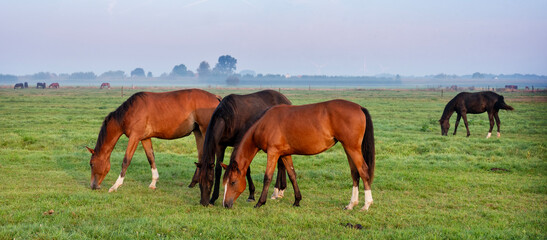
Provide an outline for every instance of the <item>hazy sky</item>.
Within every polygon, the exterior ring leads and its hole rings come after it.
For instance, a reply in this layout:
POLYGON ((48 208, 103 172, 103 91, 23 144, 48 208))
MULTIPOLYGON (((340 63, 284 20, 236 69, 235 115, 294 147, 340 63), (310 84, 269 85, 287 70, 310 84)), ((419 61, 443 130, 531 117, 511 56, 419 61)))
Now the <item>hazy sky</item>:
POLYGON ((212 67, 221 55, 229 54, 238 60, 237 71, 250 69, 260 73, 290 74, 371 75, 382 73, 408 75, 423 75, 440 73, 455 74, 468 74, 479 71, 485 73, 531 73, 547 75, 547 0, 373 0, 330 0, 284 0, 266 1, 244 0, 82 0, 0 0, 0 74, 30 74, 42 71, 65 73, 92 71, 98 75, 109 70, 122 70, 128 73, 137 67, 141 67, 157 76, 182 63, 194 72, 201 61, 208 61, 212 67))

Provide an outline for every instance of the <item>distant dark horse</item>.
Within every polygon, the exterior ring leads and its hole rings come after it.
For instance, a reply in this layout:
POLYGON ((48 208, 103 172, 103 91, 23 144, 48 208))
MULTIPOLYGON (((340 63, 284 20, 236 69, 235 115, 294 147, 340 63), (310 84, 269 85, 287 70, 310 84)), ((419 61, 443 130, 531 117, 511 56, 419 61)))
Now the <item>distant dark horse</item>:
MULTIPOLYGON (((229 166, 221 165, 227 169, 224 175, 223 183, 225 187, 223 203, 224 207, 231 208, 234 202, 245 188, 245 174, 251 162, 260 149, 267 153, 267 162, 262 193, 255 207, 259 207, 265 203, 269 185, 279 158, 295 154, 302 155, 314 155, 325 151, 340 142, 344 148, 350 168, 353 181, 353 188, 351 200, 345 209, 351 209, 358 204, 359 186, 360 179, 364 184, 365 205, 361 210, 367 210, 373 202, 371 191, 371 185, 374 177, 375 151, 373 124, 368 110, 355 103, 343 100, 334 100, 325 102, 298 106, 288 105, 278 105, 271 108, 246 132, 238 147, 232 155, 229 166)), ((295 199, 294 206, 298 206, 302 197, 296 182, 296 176, 291 158, 282 158, 295 192, 295 199)))
POLYGON ((490 128, 486 138, 490 138, 494 123, 494 117, 497 125, 497 137, 500 137, 500 122, 498 114, 500 109, 513 110, 513 108, 504 102, 504 97, 488 90, 483 92, 472 93, 464 92, 460 93, 448 102, 439 121, 443 135, 447 135, 450 126, 449 121, 451 116, 455 111, 457 114, 457 118, 453 135, 457 134, 456 133, 459 122, 462 117, 467 130, 467 136, 470 136, 466 114, 479 114, 487 111, 490 123, 490 128))
POLYGON ((24 82, 24 88, 28 88, 28 82, 24 82))
POLYGON ((50 88, 59 88, 59 86, 60 88, 59 83, 52 83, 47 87, 50 88))
POLYGON ((40 88, 45 89, 46 87, 46 83, 44 82, 39 82, 38 81, 37 86, 36 88, 40 88))
MULTIPOLYGON (((232 94, 225 97, 217 107, 212 116, 206 133, 202 157, 197 165, 199 168, 199 184, 201 192, 201 204, 205 206, 212 204, 218 199, 221 173, 222 169, 220 165, 223 160, 225 151, 228 146, 237 146, 245 133, 262 115, 266 110, 275 105, 284 104, 290 105, 291 103, 284 95, 276 91, 270 90, 266 90, 246 95, 240 95, 232 94), (213 182, 213 174, 215 173, 214 190, 213 194, 210 200, 209 199, 213 182), (217 157, 215 172, 212 171, 215 166, 215 154, 217 157)), ((279 158, 278 175, 274 192, 273 198, 282 197, 283 191, 286 187, 285 166, 279 158)), ((249 183, 249 188, 250 194, 248 200, 250 201, 254 200, 255 187, 252 180, 249 167, 246 177, 249 183)))
POLYGON ((100 89, 101 89, 105 88, 110 89, 110 84, 108 83, 102 83, 100 87, 100 89))
POLYGON ((14 85, 14 89, 20 88, 23 89, 24 88, 24 84, 22 83, 17 83, 14 85))
POLYGON ((202 152, 203 138, 213 112, 220 101, 218 96, 199 89, 183 90, 159 93, 147 92, 136 93, 129 98, 116 109, 105 117, 98 136, 95 149, 87 148, 92 155, 90 160, 91 174, 91 189, 98 189, 110 169, 110 156, 122 133, 128 137, 128 144, 123 160, 121 172, 117 180, 109 191, 115 191, 123 183, 126 172, 137 146, 141 142, 151 167, 152 175, 152 183, 148 186, 154 190, 159 177, 155 161, 151 138, 170 139, 175 139, 189 136, 193 131, 198 151, 198 159, 202 152))

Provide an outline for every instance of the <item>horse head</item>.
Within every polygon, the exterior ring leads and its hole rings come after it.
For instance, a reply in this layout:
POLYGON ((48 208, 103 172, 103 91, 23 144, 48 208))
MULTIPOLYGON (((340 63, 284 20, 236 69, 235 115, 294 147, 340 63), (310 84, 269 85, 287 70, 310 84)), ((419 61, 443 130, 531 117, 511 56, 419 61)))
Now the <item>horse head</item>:
POLYGON ((195 176, 198 176, 197 179, 199 183, 199 185, 201 193, 201 198, 200 203, 204 206, 208 206, 209 204, 209 200, 214 181, 214 176, 215 170, 214 172, 215 164, 213 163, 207 164, 206 162, 205 164, 199 163, 195 163, 197 168, 196 167, 196 171, 195 176))
POLYGON ((223 206, 227 208, 232 208, 234 202, 246 188, 245 173, 238 168, 237 162, 233 161, 228 166, 221 162, 222 167, 227 170, 224 175, 223 182, 225 191, 223 201, 223 206))
POLYGON ((450 119, 440 119, 439 121, 441 128, 441 134, 442 136, 446 136, 448 135, 448 131, 450 127, 449 120, 450 119))
POLYGON ((110 159, 105 159, 110 157, 106 157, 101 154, 96 154, 94 150, 86 146, 87 150, 92 154, 91 157, 90 161, 91 175, 90 185, 91 189, 95 190, 96 189, 100 189, 100 185, 108 173, 110 169, 110 159))

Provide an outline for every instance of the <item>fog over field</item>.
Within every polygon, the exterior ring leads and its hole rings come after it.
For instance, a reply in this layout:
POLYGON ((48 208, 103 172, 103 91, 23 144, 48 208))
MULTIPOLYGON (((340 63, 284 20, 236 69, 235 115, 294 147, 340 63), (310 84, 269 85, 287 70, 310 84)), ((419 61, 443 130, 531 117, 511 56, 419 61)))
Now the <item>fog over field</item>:
MULTIPOLYGON (((488 85, 487 80, 507 79, 499 75, 528 74, 547 75, 547 15, 547 2, 539 0, 518 1, 439 1, 427 0, 394 2, 376 1, 317 1, 289 0, 269 2, 247 0, 229 1, 197 0, 175 1, 126 1, 122 0, 78 1, 53 0, 49 1, 0 1, 0 53, 1 85, 9 85, 18 80, 8 81, 5 76, 16 76, 24 80, 40 80, 49 78, 24 78, 39 73, 55 74, 61 82, 73 73, 94 73, 93 79, 111 71, 123 71, 123 84, 166 85, 170 84, 185 85, 184 81, 159 81, 157 77, 171 75, 175 66, 183 65, 195 77, 202 62, 208 63, 211 71, 215 68, 219 57, 228 55, 238 60, 229 73, 251 72, 255 74, 290 76, 337 76, 352 77, 363 76, 394 79, 398 76, 408 85, 442 85, 454 75, 464 78, 475 73, 492 74, 484 77, 480 85, 488 85), (154 77, 151 83, 126 79, 132 76, 131 72, 139 68, 143 69, 145 75, 154 77), (426 80, 416 83, 417 78, 440 75, 449 76, 426 80)), ((516 77, 517 82, 503 81, 492 84, 545 85, 545 77, 521 84, 522 78, 516 77)), ((354 83, 330 81, 335 85, 360 85, 359 80, 354 83)), ((295 81, 304 86, 316 84, 312 81, 295 81)), ((208 85, 216 83, 195 80, 202 84, 208 85)), ((240 77, 240 84, 248 84, 240 77)), ((95 85, 94 81, 81 84, 95 85)), ((64 85, 77 83, 71 80, 64 85)), ((456 84, 450 80, 447 85, 456 84)))

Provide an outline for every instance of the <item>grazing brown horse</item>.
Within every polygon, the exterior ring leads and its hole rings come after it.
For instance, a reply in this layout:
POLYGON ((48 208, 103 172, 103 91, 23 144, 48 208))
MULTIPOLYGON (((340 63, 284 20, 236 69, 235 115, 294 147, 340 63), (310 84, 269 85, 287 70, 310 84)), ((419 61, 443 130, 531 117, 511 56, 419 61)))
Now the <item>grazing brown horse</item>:
POLYGON ((59 88, 59 86, 60 88, 59 83, 52 83, 47 87, 50 88, 59 88))
POLYGON ((486 138, 490 138, 494 123, 494 118, 497 126, 497 137, 500 137, 500 120, 498 115, 499 109, 511 110, 515 109, 504 102, 504 97, 493 92, 487 91, 474 93, 462 92, 457 95, 446 105, 441 118, 439 121, 441 128, 441 134, 446 136, 450 127, 449 120, 452 114, 456 111, 457 117, 455 124, 454 134, 455 136, 460 119, 463 118, 465 126, 467 130, 467 137, 470 136, 467 119, 467 114, 479 114, 487 111, 490 123, 490 128, 486 138))
POLYGON ((105 88, 110 89, 110 84, 108 83, 102 83, 100 87, 100 89, 101 89, 105 88))
POLYGON ((38 81, 37 86, 36 88, 39 89, 40 88, 45 89, 46 87, 46 83, 44 82, 39 82, 38 81))
POLYGON ((20 88, 23 89, 24 88, 24 84, 22 83, 17 83, 14 85, 14 89, 20 88))
MULTIPOLYGON (((199 184, 201 193, 201 204, 205 206, 212 204, 218 199, 221 173, 221 167, 220 163, 223 162, 225 150, 229 146, 237 146, 245 133, 262 115, 266 110, 273 106, 281 104, 286 104, 290 105, 291 103, 284 95, 276 91, 270 90, 266 90, 245 95, 230 94, 224 98, 214 111, 206 133, 203 151, 199 163, 195 164, 199 167, 199 184), (213 194, 210 200, 209 199, 214 181, 214 189, 213 194), (215 155, 217 156, 216 165, 215 164, 215 155), (213 174, 215 178, 213 182, 213 174)), ((278 169, 278 176, 275 189, 272 198, 282 197, 286 184, 285 169, 281 160, 278 169)), ((247 172, 247 179, 250 193, 248 201, 253 201, 254 197, 255 187, 251 177, 250 167, 247 172)), ((195 178, 198 174, 197 168, 195 178)))
MULTIPOLYGON (((227 169, 224 176, 225 191, 223 205, 228 208, 232 207, 233 203, 245 188, 244 176, 251 162, 258 151, 262 150, 267 153, 267 163, 263 189, 261 196, 255 207, 259 207, 265 203, 268 189, 276 163, 279 157, 295 154, 304 155, 314 155, 322 152, 330 148, 340 141, 345 151, 350 167, 353 180, 353 190, 351 200, 345 209, 351 209, 358 204, 358 192, 359 178, 363 179, 365 192, 365 203, 362 210, 367 210, 372 203, 371 186, 374 174, 375 156, 374 136, 372 120, 368 110, 355 103, 343 100, 333 100, 325 102, 300 106, 284 105, 274 106, 247 131, 232 158, 229 166, 222 165, 227 169)), ((294 206, 299 206, 301 195, 296 182, 296 175, 290 158, 282 158, 287 170, 295 191, 295 199, 294 206)))
POLYGON ((129 139, 122 165, 122 169, 118 179, 109 191, 115 191, 123 182, 128 167, 139 142, 141 142, 151 167, 152 175, 152 182, 149 187, 155 189, 159 177, 156 167, 151 138, 170 139, 175 139, 187 136, 193 132, 195 137, 199 156, 202 152, 203 138, 213 112, 220 101, 220 97, 205 91, 197 89, 190 89, 162 93, 140 92, 133 95, 120 105, 117 109, 106 116, 103 123, 94 149, 87 148, 92 154, 90 162, 91 170, 91 188, 97 190, 110 169, 110 155, 120 136, 124 133, 129 139))

